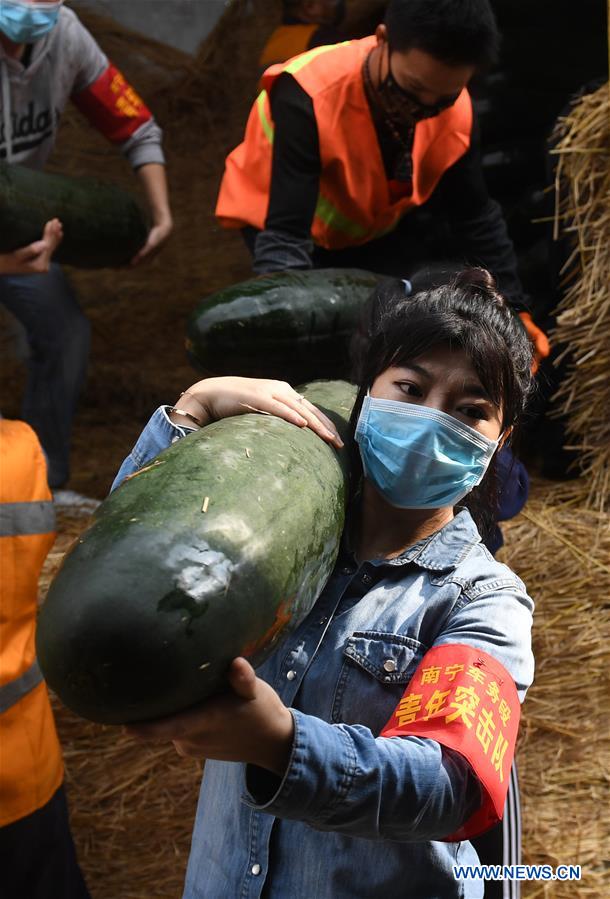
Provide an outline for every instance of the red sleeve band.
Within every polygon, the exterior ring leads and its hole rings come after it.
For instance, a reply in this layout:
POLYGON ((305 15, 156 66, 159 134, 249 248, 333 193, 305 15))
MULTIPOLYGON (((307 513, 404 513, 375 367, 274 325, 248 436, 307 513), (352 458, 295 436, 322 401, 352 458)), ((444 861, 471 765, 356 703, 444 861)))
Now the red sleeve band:
POLYGON ((139 96, 116 67, 110 64, 98 79, 88 87, 72 97, 74 103, 81 113, 111 142, 121 143, 129 139, 140 126, 152 119, 152 114, 139 96))
POLYGON ((444 644, 433 648, 424 656, 395 711, 381 733, 382 737, 417 736, 432 739, 460 753, 469 763, 480 782, 483 794, 482 805, 456 833, 444 838, 448 842, 469 839, 487 830, 502 818, 520 718, 520 704, 515 684, 509 672, 488 653, 464 644, 444 644))

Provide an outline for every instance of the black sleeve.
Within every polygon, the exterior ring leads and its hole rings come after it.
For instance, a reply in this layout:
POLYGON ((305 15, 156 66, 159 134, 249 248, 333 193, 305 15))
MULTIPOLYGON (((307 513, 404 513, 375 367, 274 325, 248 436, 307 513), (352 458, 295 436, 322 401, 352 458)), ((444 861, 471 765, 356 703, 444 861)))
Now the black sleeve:
POLYGON ((270 98, 272 115, 275 125, 272 161, 272 172, 269 204, 264 229, 255 239, 254 268, 257 274, 287 268, 310 268, 313 245, 311 238, 311 228, 318 196, 321 167, 318 132, 311 98, 289 74, 281 74, 275 83, 270 98))
POLYGON ((517 311, 528 308, 517 269, 517 260, 500 205, 490 197, 485 183, 481 159, 479 126, 475 117, 473 122, 471 145, 467 153, 445 173, 438 188, 442 191, 443 205, 448 215, 458 248, 469 264, 484 266, 494 275, 502 292, 512 307, 517 311))

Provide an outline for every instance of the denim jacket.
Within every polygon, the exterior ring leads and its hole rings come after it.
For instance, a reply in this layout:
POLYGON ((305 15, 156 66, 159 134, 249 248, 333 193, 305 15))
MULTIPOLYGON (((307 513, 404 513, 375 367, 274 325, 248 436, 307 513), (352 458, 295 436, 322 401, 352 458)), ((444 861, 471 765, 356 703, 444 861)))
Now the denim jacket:
MULTIPOLYGON (((436 644, 468 643, 491 654, 513 675, 521 701, 534 676, 530 636, 533 604, 519 578, 485 549, 469 512, 464 510, 438 532, 407 549, 399 558, 359 563, 343 545, 333 574, 308 617, 258 670, 258 675, 272 685, 293 714, 295 733, 289 765, 282 779, 253 766, 212 761, 205 764, 183 899, 372 899, 447 899, 451 897, 482 898, 483 881, 455 881, 452 865, 478 863, 471 842, 441 842, 464 822, 481 802, 478 780, 462 756, 431 739, 379 737, 425 652, 436 644)), ((162 407, 155 413, 121 469, 113 487, 188 430, 173 426, 162 407)))

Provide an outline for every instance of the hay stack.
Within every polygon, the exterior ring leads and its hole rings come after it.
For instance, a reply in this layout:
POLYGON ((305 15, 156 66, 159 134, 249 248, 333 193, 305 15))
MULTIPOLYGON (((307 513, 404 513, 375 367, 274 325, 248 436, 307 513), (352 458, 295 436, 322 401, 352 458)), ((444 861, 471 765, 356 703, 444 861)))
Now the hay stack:
POLYGON ((567 419, 572 448, 578 450, 588 485, 586 500, 589 506, 604 511, 610 496, 610 107, 610 87, 606 83, 595 92, 581 97, 567 116, 559 121, 556 136, 558 141, 554 152, 558 157, 556 176, 556 192, 557 202, 555 236, 565 235, 573 244, 573 251, 564 268, 568 287, 560 305, 555 340, 565 347, 571 358, 568 375, 556 396, 558 411, 567 419))
POLYGON ((536 603, 534 626, 535 681, 523 708, 518 755, 524 818, 523 840, 524 862, 531 864, 579 864, 584 871, 581 883, 524 883, 523 899, 572 899, 576 895, 600 899, 608 895, 604 855, 610 842, 610 820, 607 814, 608 782, 610 778, 610 690, 608 641, 610 636, 610 530, 600 510, 582 508, 587 484, 578 481, 552 489, 544 482, 537 483, 526 509, 518 518, 504 525, 506 545, 502 558, 521 576, 536 603))
POLYGON ((202 769, 201 762, 179 757, 171 745, 162 747, 142 745, 127 737, 117 728, 104 727, 79 719, 54 703, 57 725, 64 752, 67 789, 72 829, 79 859, 92 899, 179 899, 182 892, 202 769))

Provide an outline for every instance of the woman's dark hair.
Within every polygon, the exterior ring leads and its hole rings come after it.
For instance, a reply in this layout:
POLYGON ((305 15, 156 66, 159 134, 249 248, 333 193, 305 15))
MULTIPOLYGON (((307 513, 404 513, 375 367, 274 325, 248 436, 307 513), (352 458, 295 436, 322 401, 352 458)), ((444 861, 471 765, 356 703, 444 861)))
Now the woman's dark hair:
POLYGON ((447 65, 472 65, 479 69, 486 68, 496 62, 499 49, 500 37, 495 18, 488 0, 390 0, 385 19, 391 49, 404 52, 414 48, 424 51, 447 65))
MULTIPOLYGON (((502 431, 516 425, 524 409, 533 384, 531 373, 532 349, 523 325, 498 291, 490 273, 483 269, 457 270, 453 267, 421 269, 408 281, 394 280, 381 282, 366 303, 351 343, 352 380, 360 386, 351 418, 351 433, 353 437, 364 398, 378 376, 391 367, 404 365, 437 346, 445 344, 465 351, 492 403, 502 410, 502 431)), ((495 521, 496 503, 495 466, 493 462, 480 485, 469 493, 462 503, 472 512, 483 538, 495 521)), ((351 440, 352 490, 357 489, 362 477, 362 466, 357 445, 351 440)))

